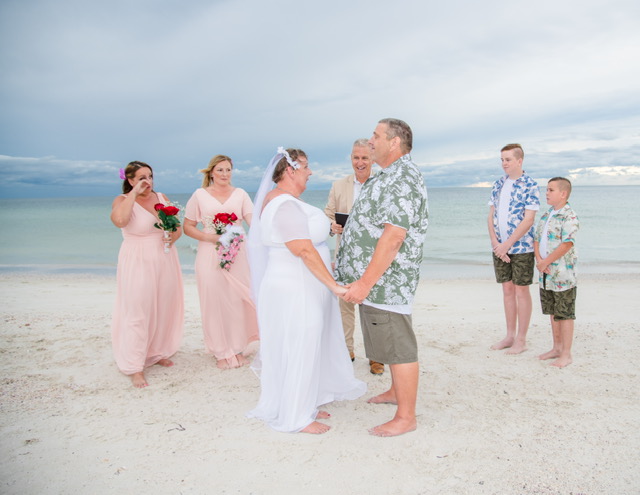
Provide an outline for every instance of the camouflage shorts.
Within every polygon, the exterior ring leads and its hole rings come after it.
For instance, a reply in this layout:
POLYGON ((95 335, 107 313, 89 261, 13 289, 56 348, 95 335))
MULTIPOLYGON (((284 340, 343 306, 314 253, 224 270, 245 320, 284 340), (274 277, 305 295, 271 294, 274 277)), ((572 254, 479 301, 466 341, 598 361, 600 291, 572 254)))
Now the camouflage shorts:
POLYGON ((523 286, 532 285, 535 262, 535 258, 534 253, 523 253, 521 254, 509 254, 510 262, 508 263, 503 261, 493 254, 494 271, 497 283, 503 283, 511 281, 516 285, 523 286))
POLYGON ((575 320, 575 306, 577 287, 572 288, 558 293, 550 290, 540 289, 540 297, 543 315, 553 315, 555 321, 564 320, 575 320))

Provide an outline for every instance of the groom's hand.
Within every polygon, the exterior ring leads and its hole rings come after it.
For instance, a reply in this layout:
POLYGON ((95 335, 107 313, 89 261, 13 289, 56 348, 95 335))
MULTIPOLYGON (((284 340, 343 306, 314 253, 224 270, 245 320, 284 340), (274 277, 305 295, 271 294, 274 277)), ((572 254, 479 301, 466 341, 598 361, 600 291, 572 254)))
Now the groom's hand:
POLYGON ((347 291, 342 298, 347 302, 357 304, 361 304, 365 300, 369 293, 372 287, 369 287, 360 279, 351 284, 347 285, 347 291))

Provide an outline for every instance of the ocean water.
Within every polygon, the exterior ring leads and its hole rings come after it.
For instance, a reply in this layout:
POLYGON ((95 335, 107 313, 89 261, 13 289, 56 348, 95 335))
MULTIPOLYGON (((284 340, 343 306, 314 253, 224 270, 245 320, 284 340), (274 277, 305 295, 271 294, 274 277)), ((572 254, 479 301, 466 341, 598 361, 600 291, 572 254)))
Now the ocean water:
MULTIPOLYGON (((113 226, 109 218, 113 197, 75 197, 46 199, 0 199, 0 210, 7 226, 0 240, 0 271, 76 272, 115 274, 117 255, 122 238, 120 230, 113 226)), ((490 190, 486 188, 429 188, 430 224, 424 250, 423 274, 428 277, 447 278, 492 277, 493 273, 487 229, 488 201, 490 190)), ((640 223, 636 217, 640 186, 605 186, 599 187, 575 187, 570 200, 582 223, 577 240, 580 273, 640 273, 640 223)), ((177 244, 184 273, 193 272, 197 242, 184 235, 177 244)), ((329 191, 306 191, 303 200, 321 208, 325 205, 329 191)), ((169 194, 170 199, 184 206, 191 194, 169 194)), ((544 187, 540 195, 544 203, 544 187)))

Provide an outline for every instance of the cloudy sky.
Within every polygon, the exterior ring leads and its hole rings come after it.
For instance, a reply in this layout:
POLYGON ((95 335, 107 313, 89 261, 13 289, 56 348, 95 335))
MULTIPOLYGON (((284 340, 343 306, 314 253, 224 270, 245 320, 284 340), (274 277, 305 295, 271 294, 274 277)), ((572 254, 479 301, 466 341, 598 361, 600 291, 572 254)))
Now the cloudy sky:
POLYGON ((505 143, 520 142, 525 150, 525 170, 542 181, 557 174, 571 177, 576 185, 640 184, 640 3, 635 0, 608 0, 416 1, 190 0, 4 0, 0 1, 0 197, 30 197, 114 195, 119 192, 118 168, 135 159, 154 166, 157 191, 189 193, 201 184, 200 170, 215 153, 229 154, 235 160, 234 184, 254 191, 266 164, 279 145, 303 148, 309 154, 314 174, 309 187, 324 189, 349 171, 348 155, 354 138, 369 137, 380 117, 403 118, 414 131, 413 159, 420 165, 429 187, 484 185, 500 175, 499 150, 505 143))

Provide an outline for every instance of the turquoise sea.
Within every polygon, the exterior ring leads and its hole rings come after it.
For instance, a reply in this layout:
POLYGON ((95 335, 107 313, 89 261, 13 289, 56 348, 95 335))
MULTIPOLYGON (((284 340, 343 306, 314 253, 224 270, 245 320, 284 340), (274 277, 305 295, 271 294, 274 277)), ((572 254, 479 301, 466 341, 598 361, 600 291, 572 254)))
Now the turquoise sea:
MULTIPOLYGON (((115 274, 118 250, 122 238, 120 231, 108 220, 113 197, 70 197, 46 199, 0 199, 0 210, 7 226, 0 238, 0 272, 18 271, 115 274)), ((487 230, 489 188, 433 188, 429 190, 430 222, 424 253, 423 272, 426 277, 445 278, 493 277, 487 230)), ((580 273, 640 273, 640 228, 636 215, 640 193, 640 186, 604 186, 600 187, 575 187, 570 201, 582 222, 577 241, 580 273)), ((178 242, 179 255, 185 273, 192 273, 197 242, 184 235, 178 242)), ((302 199, 323 209, 329 192, 325 191, 306 191, 302 199)), ((191 194, 168 194, 171 199, 185 206, 191 194)), ((544 187, 540 195, 544 203, 544 187)))

